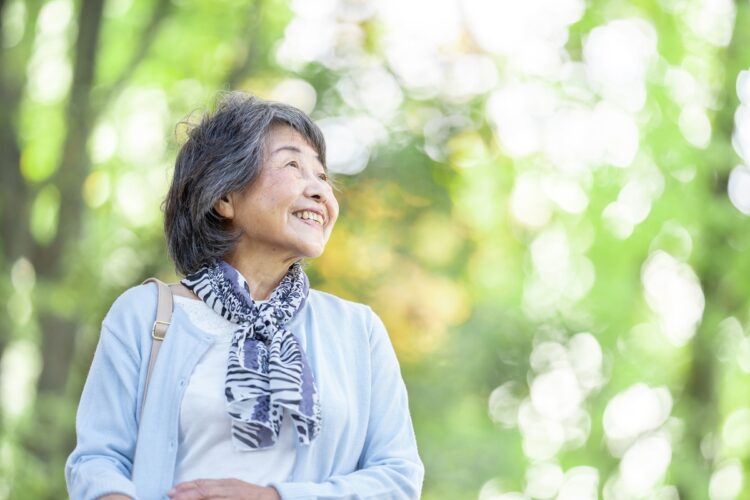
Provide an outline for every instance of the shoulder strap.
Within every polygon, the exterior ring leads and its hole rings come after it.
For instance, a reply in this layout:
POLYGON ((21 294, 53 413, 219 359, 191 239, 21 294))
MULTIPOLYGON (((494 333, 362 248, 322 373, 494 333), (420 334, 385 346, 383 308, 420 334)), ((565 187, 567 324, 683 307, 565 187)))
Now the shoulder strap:
POLYGON ((152 345, 141 407, 141 415, 145 404, 150 380, 160 348, 171 322, 173 307, 173 298, 171 289, 167 284, 153 277, 144 281, 143 284, 150 283, 156 283, 158 291, 158 296, 156 318, 152 328, 152 345))

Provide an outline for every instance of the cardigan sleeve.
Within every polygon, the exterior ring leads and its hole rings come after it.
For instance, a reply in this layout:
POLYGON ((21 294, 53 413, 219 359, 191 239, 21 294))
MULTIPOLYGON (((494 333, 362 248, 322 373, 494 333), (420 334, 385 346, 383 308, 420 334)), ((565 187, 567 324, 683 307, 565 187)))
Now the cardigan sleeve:
POLYGON ((273 483, 283 500, 348 499, 419 499, 425 469, 419 457, 408 405, 407 391, 400 372, 398 361, 384 325, 376 314, 370 310, 372 320, 370 328, 371 388, 370 411, 365 441, 358 464, 358 470, 348 474, 333 476, 322 482, 291 482, 273 483))
POLYGON ((65 474, 70 498, 74 500, 91 500, 109 494, 121 494, 136 498, 136 490, 131 478, 132 466, 137 434, 136 409, 139 378, 140 357, 135 348, 104 324, 101 334, 81 397, 76 419, 77 444, 66 463, 65 474))

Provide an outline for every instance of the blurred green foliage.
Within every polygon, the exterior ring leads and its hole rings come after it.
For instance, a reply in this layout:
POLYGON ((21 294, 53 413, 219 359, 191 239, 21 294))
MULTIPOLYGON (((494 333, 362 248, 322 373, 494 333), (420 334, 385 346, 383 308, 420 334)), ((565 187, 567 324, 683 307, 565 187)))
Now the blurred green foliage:
POLYGON ((747 498, 750 448, 750 220, 740 209, 750 205, 747 183, 729 200, 730 171, 740 175, 735 116, 743 89, 737 75, 750 66, 750 4, 745 2, 450 2, 175 0, 0 0, 0 190, 2 293, 7 310, 0 319, 0 498, 64 498, 63 462, 74 445, 74 413, 104 313, 117 295, 150 275, 176 280, 163 243, 160 206, 184 127, 174 125, 210 107, 220 89, 238 89, 296 104, 333 130, 328 153, 336 157, 342 215, 326 252, 307 269, 316 287, 372 306, 384 319, 401 361, 426 474, 424 499, 497 498, 611 498, 747 498))

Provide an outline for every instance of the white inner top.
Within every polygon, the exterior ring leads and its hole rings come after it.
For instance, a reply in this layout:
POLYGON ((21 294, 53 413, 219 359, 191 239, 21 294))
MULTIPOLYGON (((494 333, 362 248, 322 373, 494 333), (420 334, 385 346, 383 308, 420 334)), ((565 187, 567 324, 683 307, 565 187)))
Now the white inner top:
POLYGON ((294 465, 296 450, 295 446, 296 436, 291 419, 285 414, 277 443, 267 450, 241 451, 234 449, 231 434, 231 420, 226 411, 226 401, 224 393, 228 352, 236 325, 219 315, 202 301, 175 295, 175 304, 183 310, 194 325, 217 339, 198 363, 188 382, 181 404, 179 422, 179 443, 174 484, 197 479, 235 478, 247 482, 264 486, 271 482, 281 482, 289 479, 294 465))

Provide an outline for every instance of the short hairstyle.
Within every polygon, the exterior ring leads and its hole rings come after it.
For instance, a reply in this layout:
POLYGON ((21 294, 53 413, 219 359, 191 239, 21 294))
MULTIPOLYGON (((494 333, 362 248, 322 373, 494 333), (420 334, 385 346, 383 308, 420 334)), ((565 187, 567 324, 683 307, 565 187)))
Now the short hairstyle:
POLYGON ((286 104, 268 101, 240 92, 227 92, 220 94, 215 110, 204 115, 198 124, 189 125, 186 141, 179 150, 170 187, 164 203, 164 227, 169 255, 174 262, 178 273, 185 275, 193 273, 205 265, 223 257, 233 249, 239 237, 228 222, 214 210, 216 202, 230 193, 244 190, 257 179, 262 165, 265 139, 272 126, 280 124, 289 126, 298 132, 316 152, 325 168, 325 142, 321 129, 303 112, 286 104))

